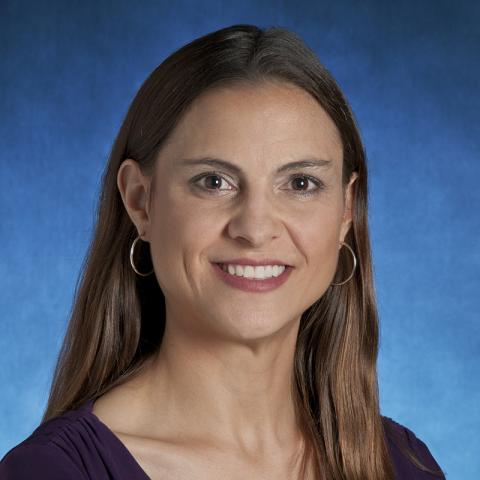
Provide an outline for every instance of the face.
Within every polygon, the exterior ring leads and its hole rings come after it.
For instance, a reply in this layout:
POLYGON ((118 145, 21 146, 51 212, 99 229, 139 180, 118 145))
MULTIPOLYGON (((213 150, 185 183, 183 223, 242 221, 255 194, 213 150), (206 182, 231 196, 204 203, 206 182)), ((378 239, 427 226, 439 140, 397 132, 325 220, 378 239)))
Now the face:
POLYGON ((286 83, 269 83, 257 86, 238 86, 213 90, 205 93, 194 101, 158 155, 152 179, 143 178, 131 160, 126 160, 119 171, 118 183, 131 217, 140 232, 145 232, 142 239, 149 242, 156 276, 166 299, 167 320, 188 333, 211 338, 215 336, 237 340, 252 341, 274 335, 294 325, 306 309, 322 296, 333 280, 341 244, 350 226, 353 176, 344 193, 342 189, 342 143, 336 126, 319 104, 306 91, 286 83), (214 263, 238 258, 260 259, 275 258, 282 264, 293 266, 286 281, 272 291, 252 292, 232 286, 220 279, 214 263), (133 208, 133 192, 128 200, 128 183, 148 186, 149 181, 155 182, 155 192, 145 204, 145 214, 133 208), (301 166, 281 170, 284 165, 306 159, 321 162, 319 166, 301 166), (234 166, 191 162, 206 157, 227 162, 234 166))

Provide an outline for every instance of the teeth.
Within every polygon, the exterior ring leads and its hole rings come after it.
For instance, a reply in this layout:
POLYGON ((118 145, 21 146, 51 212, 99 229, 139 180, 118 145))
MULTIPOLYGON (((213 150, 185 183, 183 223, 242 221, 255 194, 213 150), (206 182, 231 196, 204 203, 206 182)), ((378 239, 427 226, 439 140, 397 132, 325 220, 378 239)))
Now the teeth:
POLYGON ((277 277, 282 274, 286 267, 283 265, 250 266, 248 265, 234 265, 230 264, 228 265, 221 265, 221 268, 226 272, 232 275, 255 279, 264 279, 273 277, 277 277))

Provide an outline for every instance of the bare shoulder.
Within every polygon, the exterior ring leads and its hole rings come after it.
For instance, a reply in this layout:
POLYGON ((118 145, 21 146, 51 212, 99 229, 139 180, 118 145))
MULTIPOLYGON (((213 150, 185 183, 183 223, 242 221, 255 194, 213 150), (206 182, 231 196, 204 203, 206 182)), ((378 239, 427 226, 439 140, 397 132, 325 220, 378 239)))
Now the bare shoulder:
POLYGON ((144 372, 139 374, 110 389, 95 400, 92 407, 92 413, 109 428, 113 431, 123 432, 127 434, 135 434, 136 427, 145 411, 145 397, 144 388, 146 381, 144 372))

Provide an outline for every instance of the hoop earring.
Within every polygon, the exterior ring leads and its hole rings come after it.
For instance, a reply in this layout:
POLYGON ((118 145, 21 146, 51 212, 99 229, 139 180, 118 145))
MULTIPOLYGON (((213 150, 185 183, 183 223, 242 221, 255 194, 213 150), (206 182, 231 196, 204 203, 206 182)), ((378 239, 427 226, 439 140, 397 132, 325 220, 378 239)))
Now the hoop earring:
POLYGON ((134 251, 137 241, 141 238, 140 235, 133 241, 130 251, 130 262, 133 269, 137 274, 144 277, 148 276, 154 272, 154 269, 147 273, 143 273, 139 272, 135 266, 133 258, 134 258, 134 251))
POLYGON ((342 241, 342 246, 344 245, 348 248, 351 253, 353 257, 353 268, 351 273, 347 279, 339 283, 331 283, 331 285, 337 286, 342 285, 349 281, 352 278, 356 268, 357 264, 356 256, 355 255, 352 249, 347 243, 343 242, 342 241))

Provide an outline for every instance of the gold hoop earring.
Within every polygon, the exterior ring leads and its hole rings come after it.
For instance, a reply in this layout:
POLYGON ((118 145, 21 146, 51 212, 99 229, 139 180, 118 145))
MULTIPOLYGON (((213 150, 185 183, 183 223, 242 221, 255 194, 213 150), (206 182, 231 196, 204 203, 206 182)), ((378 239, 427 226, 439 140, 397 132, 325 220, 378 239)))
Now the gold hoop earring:
POLYGON ((345 245, 350 251, 353 257, 353 268, 351 273, 349 277, 345 280, 339 283, 332 283, 331 285, 337 286, 345 284, 347 282, 352 278, 356 268, 357 264, 356 256, 355 255, 352 249, 347 243, 343 242, 342 241, 342 246, 345 245))
POLYGON ((141 238, 140 235, 133 241, 130 251, 130 262, 133 269, 137 274, 144 277, 148 276, 154 272, 154 269, 147 273, 142 273, 138 271, 134 263, 134 251, 137 241, 141 238))

